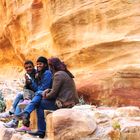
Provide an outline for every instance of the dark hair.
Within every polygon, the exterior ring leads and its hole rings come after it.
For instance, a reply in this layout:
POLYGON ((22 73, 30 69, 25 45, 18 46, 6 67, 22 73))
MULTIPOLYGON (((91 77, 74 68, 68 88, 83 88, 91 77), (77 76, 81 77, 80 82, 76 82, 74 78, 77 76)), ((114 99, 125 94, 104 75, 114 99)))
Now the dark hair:
POLYGON ((40 56, 39 58, 38 56, 37 62, 41 62, 47 64, 48 64, 48 62, 47 58, 46 58, 42 56, 40 56))
POLYGON ((31 60, 27 60, 24 62, 24 66, 28 64, 30 64, 34 66, 33 62, 31 60))
POLYGON ((66 65, 63 63, 65 62, 63 62, 58 58, 50 58, 48 61, 48 62, 50 66, 51 67, 56 71, 64 71, 72 78, 74 78, 73 74, 68 70, 66 65))
POLYGON ((36 80, 37 80, 38 83, 41 79, 44 72, 49 69, 48 65, 48 61, 46 57, 42 56, 41 56, 39 57, 38 58, 36 62, 41 62, 45 64, 46 65, 39 73, 38 71, 38 76, 36 80))

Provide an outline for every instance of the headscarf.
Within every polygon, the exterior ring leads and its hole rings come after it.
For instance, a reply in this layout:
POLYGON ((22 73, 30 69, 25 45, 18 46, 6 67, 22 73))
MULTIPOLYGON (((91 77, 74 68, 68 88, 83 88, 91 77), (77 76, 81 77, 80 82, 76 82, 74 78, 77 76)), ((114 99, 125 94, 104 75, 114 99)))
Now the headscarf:
POLYGON ((48 62, 51 67, 55 69, 55 71, 64 71, 72 78, 74 78, 73 74, 67 69, 67 67, 64 62, 63 62, 58 58, 51 58, 47 60, 49 61, 48 62))

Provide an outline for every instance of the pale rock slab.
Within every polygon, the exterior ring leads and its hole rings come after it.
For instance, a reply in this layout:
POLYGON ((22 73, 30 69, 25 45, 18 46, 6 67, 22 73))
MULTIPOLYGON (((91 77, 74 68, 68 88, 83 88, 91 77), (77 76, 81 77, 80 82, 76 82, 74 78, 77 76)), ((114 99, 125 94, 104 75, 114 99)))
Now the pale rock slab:
POLYGON ((115 113, 116 113, 117 116, 122 117, 140 117, 140 111, 139 107, 129 106, 127 107, 123 107, 117 108, 115 113))
POLYGON ((91 134, 95 131, 96 127, 96 123, 92 117, 91 115, 82 112, 78 110, 68 109, 60 109, 49 115, 48 114, 49 118, 47 121, 49 126, 48 127, 48 138, 52 140, 65 140, 78 139, 82 137, 84 137, 91 134), (50 122, 52 126, 50 128, 50 122))

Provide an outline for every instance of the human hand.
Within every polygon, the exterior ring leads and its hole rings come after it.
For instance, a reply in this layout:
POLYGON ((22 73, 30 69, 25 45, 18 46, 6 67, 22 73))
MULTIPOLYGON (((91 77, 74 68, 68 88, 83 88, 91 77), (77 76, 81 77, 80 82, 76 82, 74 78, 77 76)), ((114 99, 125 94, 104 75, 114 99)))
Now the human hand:
POLYGON ((48 93, 49 93, 51 89, 47 89, 43 91, 42 94, 43 99, 46 99, 48 95, 48 93))
POLYGON ((25 80, 26 84, 30 84, 31 83, 31 79, 30 75, 26 73, 25 76, 25 80))
POLYGON ((36 79, 38 79, 39 73, 36 73, 35 76, 36 79))

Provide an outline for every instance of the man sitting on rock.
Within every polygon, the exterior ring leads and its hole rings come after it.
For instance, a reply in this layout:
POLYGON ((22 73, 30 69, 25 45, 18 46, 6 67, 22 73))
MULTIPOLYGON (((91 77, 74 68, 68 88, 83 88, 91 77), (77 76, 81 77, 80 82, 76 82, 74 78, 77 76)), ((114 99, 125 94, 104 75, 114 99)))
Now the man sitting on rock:
MULTIPOLYGON (((34 105, 38 104, 39 101, 40 103, 41 98, 42 98, 39 93, 42 91, 43 91, 47 88, 50 88, 52 84, 52 74, 50 70, 48 70, 48 62, 46 58, 42 56, 40 56, 37 60, 37 70, 35 74, 35 79, 29 78, 29 76, 25 77, 26 81, 29 85, 35 92, 36 93, 34 97, 31 102, 31 108, 28 108, 29 110, 33 108, 32 107, 34 108, 34 106, 32 106, 33 103, 34 105)), ((18 125, 18 118, 15 116, 19 116, 17 115, 20 114, 21 110, 19 107, 23 106, 22 105, 18 103, 18 107, 17 105, 16 110, 14 113, 15 117, 13 120, 15 120, 8 123, 5 123, 4 125, 9 128, 16 128, 18 125)), ((26 131, 30 130, 28 123, 29 122, 23 121, 23 125, 20 129, 19 127, 19 131, 26 131)))
MULTIPOLYGON (((35 75, 36 71, 34 68, 34 65, 32 61, 29 60, 25 61, 24 66, 24 67, 26 71, 25 78, 25 85, 23 89, 23 92, 18 93, 14 101, 13 102, 11 110, 8 112, 7 112, 0 114, 0 118, 5 118, 10 117, 14 114, 16 113, 20 113, 21 111, 20 106, 26 106, 31 100, 34 95, 34 91, 35 91, 32 86, 32 85, 29 84, 29 79, 35 79, 35 75)), ((18 120, 16 119, 12 119, 10 122, 3 124, 7 127, 17 127, 18 123, 18 120)))

